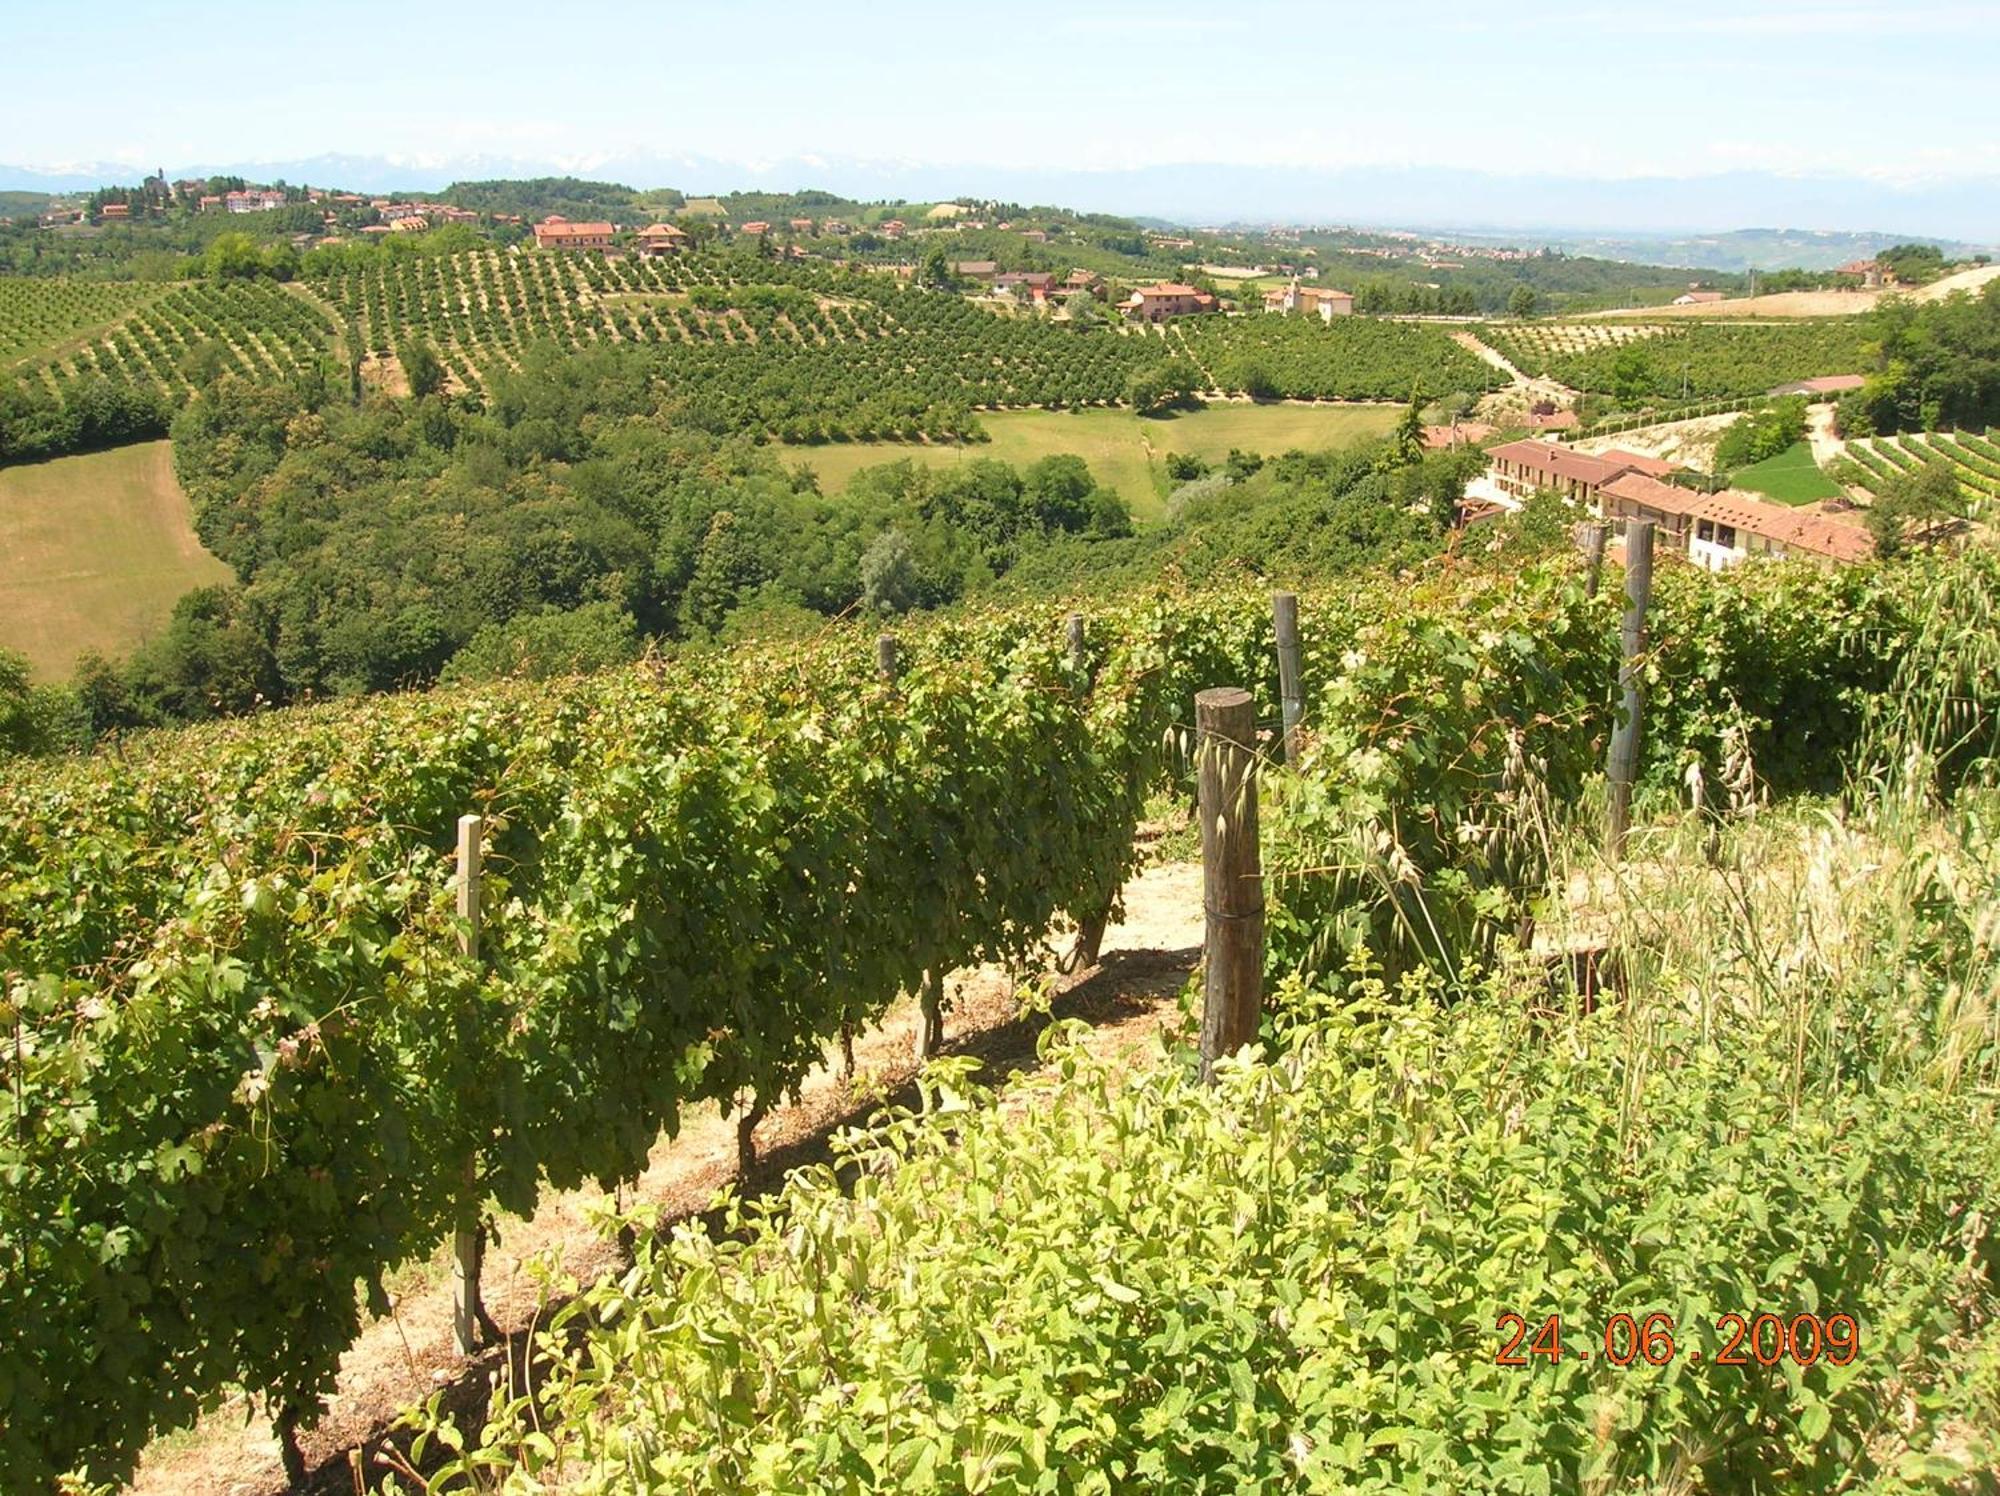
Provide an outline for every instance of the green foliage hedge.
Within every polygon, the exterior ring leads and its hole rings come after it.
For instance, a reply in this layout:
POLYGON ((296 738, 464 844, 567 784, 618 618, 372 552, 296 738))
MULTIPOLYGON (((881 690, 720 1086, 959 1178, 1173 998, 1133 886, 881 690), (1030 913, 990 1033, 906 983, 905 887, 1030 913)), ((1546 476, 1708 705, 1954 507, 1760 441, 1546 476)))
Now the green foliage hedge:
MULTIPOLYGON (((1364 980, 1345 1003, 1297 1031, 1279 1063, 1228 1067, 1215 1090, 1171 1064, 1114 1075, 1052 1035, 1054 1072, 997 1110, 946 1075, 926 1116, 885 1121, 828 1164, 799 1172, 778 1201, 735 1209, 726 1235, 642 1236, 637 1265, 559 1309, 542 1339, 533 1400, 497 1393, 481 1440, 459 1458, 437 1445, 432 1491, 1453 1492, 1540 1493, 1596 1489, 1838 1490, 1860 1475, 1899 1489, 1950 1489, 1971 1462, 1993 1457, 2000 1388, 1992 1215, 2000 1171, 1993 1102, 1929 1084, 1888 1026, 1842 1035, 1799 1070, 1788 1023, 1747 1021, 1713 1030, 1665 1012, 1642 1043, 1623 1013, 1564 1020, 1560 1042, 1535 1025, 1526 993, 1504 987, 1448 1006, 1422 985, 1393 994, 1364 980), (1718 1367, 1718 1318, 1733 1311, 1855 1315, 1862 1349, 1848 1367, 1718 1367), (1671 1315, 1677 1355, 1665 1366, 1607 1364, 1601 1330, 1616 1313, 1671 1315), (1508 1313, 1562 1317, 1564 1362, 1495 1365, 1508 1313)), ((1893 1012, 1918 1033, 1946 1002, 1948 969, 1907 970, 1893 1012)))

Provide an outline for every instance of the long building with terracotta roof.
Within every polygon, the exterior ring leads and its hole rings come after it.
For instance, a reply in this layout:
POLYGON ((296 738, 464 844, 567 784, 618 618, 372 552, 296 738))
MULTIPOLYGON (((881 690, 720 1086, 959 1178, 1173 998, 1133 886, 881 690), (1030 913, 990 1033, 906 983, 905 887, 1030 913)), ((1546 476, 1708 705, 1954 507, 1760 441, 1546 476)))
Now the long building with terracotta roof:
POLYGON ((616 229, 610 222, 572 222, 558 215, 551 215, 533 227, 536 245, 543 248, 602 251, 610 247, 616 229))
POLYGON ((1516 508, 1536 492, 1551 491, 1579 505, 1595 510, 1599 505, 1599 489, 1622 474, 1634 472, 1657 478, 1674 471, 1673 465, 1662 460, 1614 449, 1601 455, 1588 454, 1552 442, 1517 440, 1489 449, 1490 479, 1501 495, 1500 502, 1516 508))
POLYGON ((1755 557, 1801 556, 1824 562, 1844 563, 1868 560, 1874 553, 1872 537, 1861 526, 1814 510, 1771 503, 1734 490, 1710 493, 1664 481, 1680 469, 1660 459, 1618 450, 1593 455, 1548 442, 1518 441, 1491 448, 1489 474, 1468 495, 1503 508, 1515 508, 1536 492, 1551 492, 1610 524, 1615 535, 1622 537, 1633 520, 1649 520, 1656 525, 1656 546, 1662 554, 1680 556, 1709 570, 1722 570, 1755 557))

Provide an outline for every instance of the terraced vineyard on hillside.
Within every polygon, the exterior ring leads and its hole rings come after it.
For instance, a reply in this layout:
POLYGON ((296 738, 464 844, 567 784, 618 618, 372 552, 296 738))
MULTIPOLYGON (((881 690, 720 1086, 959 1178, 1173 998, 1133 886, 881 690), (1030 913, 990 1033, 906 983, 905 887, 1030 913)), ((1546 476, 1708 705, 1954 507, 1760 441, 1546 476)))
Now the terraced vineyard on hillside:
POLYGON ((1941 461, 1949 467, 1968 496, 1977 499, 2000 499, 2000 432, 1989 431, 1983 436, 1968 432, 1909 435, 1853 440, 1847 444, 1846 453, 1868 476, 1873 490, 1898 475, 1915 473, 1927 463, 1941 461))
POLYGON ((1608 325, 1573 326, 1553 324, 1496 325, 1480 328, 1479 335, 1528 375, 1553 378, 1572 388, 1614 396, 1622 402, 1735 399, 1760 395, 1780 385, 1809 378, 1866 371, 1872 365, 1874 329, 1853 317, 1760 324, 1705 324, 1676 327, 1608 325))
POLYGON ((1486 391, 1504 379, 1436 328, 1358 318, 1335 322, 1261 316, 1192 318, 1157 327, 1130 326, 1107 310, 1081 320, 1005 313, 875 272, 720 251, 657 261, 484 248, 453 253, 330 254, 289 287, 262 280, 195 282, 150 293, 27 280, 10 283, 0 310, 0 335, 43 349, 18 367, 29 389, 62 403, 103 382, 162 393, 171 407, 216 374, 280 380, 325 367, 340 349, 380 368, 425 348, 444 364, 450 391, 489 393, 493 375, 520 367, 528 348, 638 345, 657 351, 656 375, 681 396, 684 416, 704 428, 796 442, 977 436, 976 410, 1033 407, 1064 409, 1125 403, 1135 375, 1185 356, 1188 382, 1225 394, 1248 390, 1310 400, 1408 400, 1413 392, 1486 391))
POLYGON ((1487 389, 1497 376, 1436 330, 1362 321, 1330 328, 1279 318, 1207 319, 1156 329, 1072 326, 1040 318, 999 315, 957 297, 911 288, 882 276, 718 254, 645 261, 477 251, 446 257, 417 257, 336 268, 318 287, 377 355, 398 352, 416 340, 434 346, 460 385, 475 386, 538 342, 643 344, 661 350, 664 377, 687 390, 691 407, 726 429, 755 428, 787 440, 957 433, 973 408, 1116 404, 1135 370, 1189 352, 1216 387, 1228 390, 1246 357, 1271 371, 1280 393, 1307 398, 1407 398, 1411 387, 1487 389))
MULTIPOLYGON (((73 383, 95 376, 140 387, 153 386, 178 403, 192 391, 200 362, 212 360, 217 369, 253 379, 286 378, 318 365, 331 349, 334 326, 326 314, 307 299, 268 281, 193 282, 145 299, 105 331, 51 357, 23 362, 21 374, 62 394, 73 383)), ((45 301, 64 304, 61 294, 44 289, 68 283, 39 281, 0 282, 0 298, 14 296, 33 306, 45 301)))
POLYGON ((64 278, 36 279, 0 277, 0 365, 21 361, 116 320, 167 290, 158 283, 82 281, 64 278))
POLYGON ((1531 377, 1550 377, 1552 367, 1560 360, 1667 333, 1668 329, 1657 325, 1618 323, 1530 323, 1486 325, 1475 329, 1479 339, 1503 354, 1517 368, 1531 377))

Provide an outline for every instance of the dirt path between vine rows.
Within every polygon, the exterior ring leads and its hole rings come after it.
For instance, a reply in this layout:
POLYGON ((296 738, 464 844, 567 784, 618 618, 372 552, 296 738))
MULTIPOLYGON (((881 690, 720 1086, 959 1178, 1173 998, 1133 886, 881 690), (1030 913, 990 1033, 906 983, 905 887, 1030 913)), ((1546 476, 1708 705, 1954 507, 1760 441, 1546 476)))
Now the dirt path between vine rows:
MULTIPOLYGON (((349 1451, 360 1449, 368 1461, 403 1409, 441 1391, 463 1417, 479 1413, 506 1358, 519 1360, 542 1304, 529 1259, 557 1254, 566 1272, 585 1284, 624 1267, 627 1255, 592 1223, 609 1198, 595 1187, 545 1197, 532 1219, 503 1221, 485 1262, 484 1299, 506 1342, 468 1360, 452 1346, 449 1253, 443 1243, 430 1261, 405 1269, 389 1283, 393 1314, 369 1325, 343 1360, 338 1387, 319 1426, 301 1436, 312 1492, 353 1492, 349 1451)), ((1203 928, 1201 872, 1196 864, 1165 863, 1139 873, 1125 889, 1125 918, 1107 931, 1102 962, 1083 974, 1056 978, 1051 1015, 1090 1023, 1089 1049, 1112 1062, 1132 1061, 1167 1028, 1183 1024, 1180 994, 1199 957, 1203 928)), ((757 1162, 744 1186, 750 1193, 775 1191, 791 1168, 827 1157, 829 1139, 889 1102, 913 1100, 915 1008, 907 999, 893 1006, 881 1027, 856 1039, 856 1079, 844 1083, 829 1063, 809 1076, 798 1104, 777 1109, 756 1129, 757 1162)), ((274 1496, 287 1490, 278 1443, 261 1409, 237 1394, 188 1431, 163 1437, 148 1450, 128 1493, 137 1496, 201 1491, 206 1496, 274 1496)), ((985 1084, 994 1085, 1036 1065, 1036 1041, 1050 1016, 1024 1013, 1017 977, 995 967, 956 972, 947 982, 946 1053, 978 1056, 985 1084)), ((710 1211, 718 1191, 736 1179, 736 1123, 709 1106, 690 1114, 677 1140, 659 1144, 641 1178, 621 1192, 623 1205, 645 1202, 661 1208, 661 1230, 710 1211)))

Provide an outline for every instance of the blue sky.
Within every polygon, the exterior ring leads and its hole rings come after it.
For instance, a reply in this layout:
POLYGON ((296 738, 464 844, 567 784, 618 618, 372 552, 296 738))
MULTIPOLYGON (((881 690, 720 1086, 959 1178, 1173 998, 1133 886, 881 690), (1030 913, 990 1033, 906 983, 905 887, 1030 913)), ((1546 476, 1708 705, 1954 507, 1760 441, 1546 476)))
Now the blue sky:
POLYGON ((577 169, 635 151, 754 161, 821 156, 967 165, 1121 167, 1189 161, 1313 165, 1440 165, 1619 177, 1754 169, 1847 172, 1898 181, 2000 171, 2000 1, 1694 0, 1678 4, 1482 4, 1066 3, 654 4, 349 0, 338 4, 8 0, 0 101, 0 161, 35 168, 98 160, 148 165, 282 160, 340 151, 424 164, 479 154, 539 159, 577 169))

